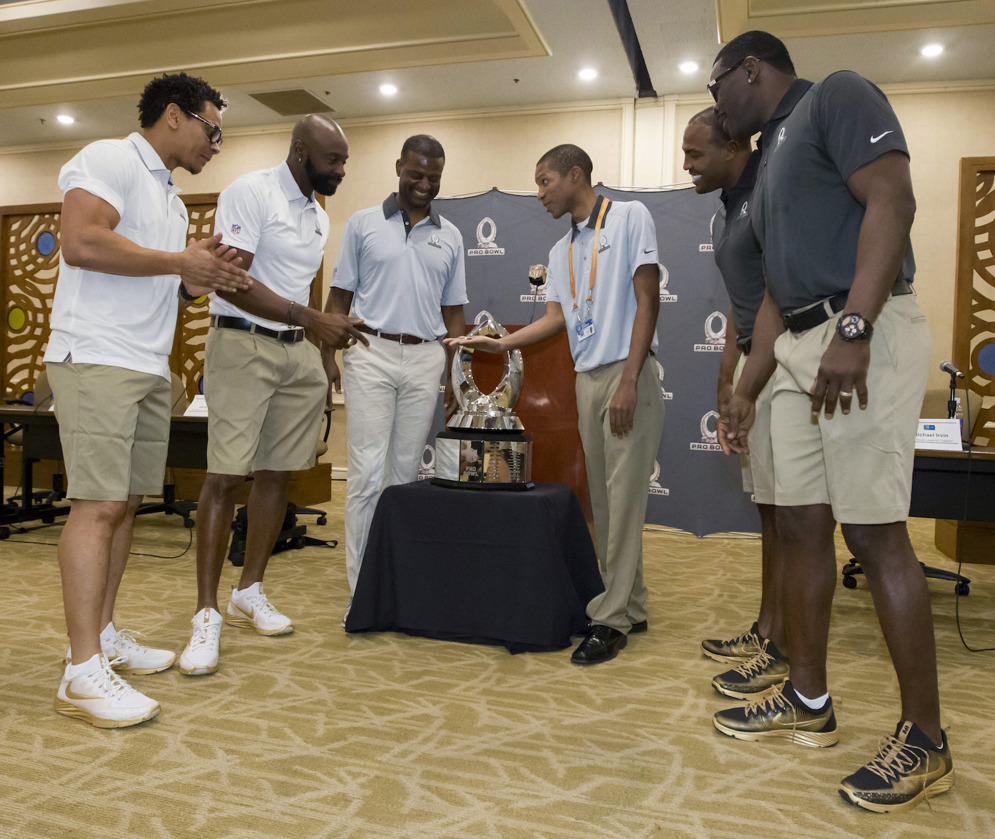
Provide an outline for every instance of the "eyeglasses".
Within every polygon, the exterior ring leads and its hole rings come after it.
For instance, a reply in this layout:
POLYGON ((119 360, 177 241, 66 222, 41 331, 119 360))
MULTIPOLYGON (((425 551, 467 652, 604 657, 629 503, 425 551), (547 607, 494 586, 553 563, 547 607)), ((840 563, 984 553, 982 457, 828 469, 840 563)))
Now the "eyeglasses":
POLYGON ((221 146, 223 142, 222 130, 221 127, 214 124, 195 113, 183 111, 189 116, 201 122, 209 127, 210 131, 207 135, 211 144, 221 146))
POLYGON ((723 79, 734 71, 744 63, 746 56, 721 73, 714 79, 706 84, 707 91, 712 95, 714 102, 718 100, 719 84, 723 79))

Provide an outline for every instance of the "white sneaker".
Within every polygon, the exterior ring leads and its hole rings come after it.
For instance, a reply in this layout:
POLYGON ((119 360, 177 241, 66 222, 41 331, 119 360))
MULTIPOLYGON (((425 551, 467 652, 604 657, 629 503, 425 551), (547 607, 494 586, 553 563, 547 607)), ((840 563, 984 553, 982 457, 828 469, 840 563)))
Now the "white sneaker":
MULTIPOLYGON (((124 675, 143 675, 161 672, 170 668, 176 660, 175 653, 169 650, 146 647, 138 642, 138 638, 144 637, 141 633, 131 630, 116 630, 111 623, 100 636, 101 651, 108 660, 113 670, 124 675)), ((71 646, 66 655, 66 664, 72 661, 71 646)))
POLYGON ((218 669, 220 635, 222 624, 222 615, 212 608, 206 607, 197 613, 191 620, 192 628, 191 639, 182 653, 179 662, 179 669, 182 674, 193 676, 213 673, 218 669))
POLYGON ((227 621, 230 625, 254 629, 258 634, 269 636, 287 634, 293 632, 292 621, 273 607, 263 592, 262 583, 256 583, 243 590, 233 588, 231 598, 227 608, 227 621))
POLYGON ((55 702, 55 709, 58 713, 74 718, 83 720, 98 728, 112 728, 132 726, 150 719, 160 712, 160 704, 132 688, 112 670, 105 655, 99 654, 80 665, 67 665, 55 702))

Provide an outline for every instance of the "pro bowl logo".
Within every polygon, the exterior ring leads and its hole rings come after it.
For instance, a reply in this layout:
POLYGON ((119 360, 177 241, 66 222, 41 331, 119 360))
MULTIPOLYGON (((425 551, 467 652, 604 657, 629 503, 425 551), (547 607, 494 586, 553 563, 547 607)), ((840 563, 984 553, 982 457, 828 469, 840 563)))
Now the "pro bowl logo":
POLYGON ((544 302, 546 298, 547 277, 546 270, 546 266, 538 264, 530 266, 529 275, 529 282, 531 293, 521 294, 519 298, 521 303, 527 303, 544 302), (542 281, 536 284, 537 279, 542 281))
POLYGON ((719 413, 713 410, 703 415, 700 424, 701 442, 693 442, 689 444, 692 451, 722 451, 721 447, 717 442, 717 424, 719 417, 719 413))
POLYGON ((666 390, 664 384, 664 378, 665 372, 663 366, 659 361, 654 359, 657 369, 662 395, 664 400, 673 400, 673 393, 666 390))
POLYGON ((660 272, 660 303, 670 303, 677 302, 678 298, 677 295, 669 293, 667 289, 669 278, 669 271, 662 263, 658 263, 658 267, 660 272))
POLYGON ((418 470, 418 479, 419 481, 434 477, 435 473, 435 449, 430 445, 426 444, 423 451, 418 470))
POLYGON ((476 230, 477 248, 467 249, 467 256, 486 256, 505 255, 505 250, 497 246, 495 242, 497 231, 495 222, 490 217, 485 217, 478 224, 476 230))
POLYGON ((704 328, 706 343, 694 345, 694 352, 722 352, 724 347, 727 323, 726 315, 718 311, 714 311, 705 319, 704 328))
POLYGON ((650 478, 649 485, 649 495, 670 496, 670 489, 662 487, 659 481, 660 471, 661 471, 659 462, 654 459, 654 464, 653 471, 650 478))

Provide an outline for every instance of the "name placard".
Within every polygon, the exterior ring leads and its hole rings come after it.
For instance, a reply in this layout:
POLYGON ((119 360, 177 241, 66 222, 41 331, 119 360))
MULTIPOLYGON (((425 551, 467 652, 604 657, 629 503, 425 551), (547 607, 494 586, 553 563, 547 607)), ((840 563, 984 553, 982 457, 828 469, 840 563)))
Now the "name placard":
POLYGON ((928 450, 961 451, 963 447, 961 437, 961 427, 959 419, 930 419, 920 418, 916 438, 916 448, 928 450))

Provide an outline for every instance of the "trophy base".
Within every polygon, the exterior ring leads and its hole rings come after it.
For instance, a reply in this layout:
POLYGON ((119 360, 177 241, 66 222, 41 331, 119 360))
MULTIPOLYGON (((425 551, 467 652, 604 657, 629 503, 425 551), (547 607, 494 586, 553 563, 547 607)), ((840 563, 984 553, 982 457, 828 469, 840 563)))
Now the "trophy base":
POLYGON ((435 476, 431 480, 433 484, 458 489, 525 491, 535 486, 531 480, 532 441, 529 436, 518 432, 473 430, 443 431, 436 438, 435 476))

